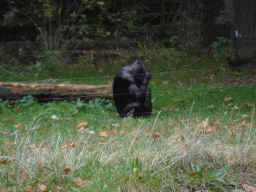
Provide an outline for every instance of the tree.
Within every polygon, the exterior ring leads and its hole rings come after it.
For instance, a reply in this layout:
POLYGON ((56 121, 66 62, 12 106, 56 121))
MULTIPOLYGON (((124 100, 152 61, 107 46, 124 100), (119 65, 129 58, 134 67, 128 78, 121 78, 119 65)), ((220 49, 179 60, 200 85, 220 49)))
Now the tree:
POLYGON ((204 44, 208 49, 209 58, 212 58, 211 45, 215 39, 215 35, 214 31, 215 27, 214 22, 215 24, 215 20, 219 15, 221 10, 223 10, 225 5, 224 0, 214 0, 216 1, 210 0, 200 0, 201 5, 202 9, 202 16, 201 29, 204 42, 203 41, 204 44))
POLYGON ((16 24, 23 25, 29 23, 34 25, 40 34, 40 38, 43 40, 45 51, 59 51, 63 49, 70 41, 72 39, 79 35, 83 35, 89 33, 92 27, 89 25, 88 20, 86 13, 87 10, 91 10, 97 7, 101 10, 105 11, 104 10, 105 3, 102 1, 74 0, 27 0, 23 1, 15 0, 8 0, 8 9, 4 16, 5 24, 16 24))

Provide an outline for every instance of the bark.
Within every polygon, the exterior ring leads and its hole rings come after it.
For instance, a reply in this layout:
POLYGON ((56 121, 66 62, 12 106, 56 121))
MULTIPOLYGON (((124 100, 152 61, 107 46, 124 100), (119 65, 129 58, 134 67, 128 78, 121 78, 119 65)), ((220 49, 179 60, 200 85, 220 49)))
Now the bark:
POLYGON ((79 98, 82 100, 87 100, 97 98, 107 98, 112 99, 113 95, 112 90, 112 86, 108 85, 82 85, 60 84, 27 83, 13 82, 0 82, 0 98, 4 100, 21 100, 24 96, 31 95, 40 101, 57 100, 76 100, 79 98))

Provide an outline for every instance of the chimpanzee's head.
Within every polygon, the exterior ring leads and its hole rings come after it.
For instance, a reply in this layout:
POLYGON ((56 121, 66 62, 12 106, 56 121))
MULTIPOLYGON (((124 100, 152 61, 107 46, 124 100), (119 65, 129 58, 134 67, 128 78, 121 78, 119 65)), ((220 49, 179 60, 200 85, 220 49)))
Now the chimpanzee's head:
POLYGON ((132 73, 136 82, 136 84, 140 86, 141 85, 147 85, 150 79, 151 79, 151 75, 149 71, 145 68, 144 64, 140 61, 136 61, 135 63, 131 65, 131 67, 132 73))

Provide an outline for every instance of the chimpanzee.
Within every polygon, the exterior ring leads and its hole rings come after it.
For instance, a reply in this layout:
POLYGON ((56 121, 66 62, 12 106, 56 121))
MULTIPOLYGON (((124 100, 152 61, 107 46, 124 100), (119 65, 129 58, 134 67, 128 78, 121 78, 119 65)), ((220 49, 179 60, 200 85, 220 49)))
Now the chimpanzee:
POLYGON ((131 114, 135 117, 144 116, 150 116, 152 111, 151 94, 151 90, 147 86, 151 78, 151 74, 145 67, 141 61, 137 61, 130 66, 126 66, 118 70, 115 76, 113 86, 113 97, 116 109, 120 117, 125 117, 131 114))

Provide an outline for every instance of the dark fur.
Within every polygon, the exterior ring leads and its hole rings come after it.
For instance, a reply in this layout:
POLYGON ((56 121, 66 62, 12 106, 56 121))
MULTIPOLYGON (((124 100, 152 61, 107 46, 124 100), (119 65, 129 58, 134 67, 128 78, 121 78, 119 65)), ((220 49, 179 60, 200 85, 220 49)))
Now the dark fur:
POLYGON ((135 63, 129 66, 126 66, 118 70, 116 74, 114 79, 113 90, 113 97, 114 101, 117 111, 121 117, 125 117, 132 112, 133 116, 137 117, 142 116, 149 116, 152 111, 151 94, 151 90, 147 86, 151 78, 151 74, 145 67, 142 62, 136 61, 135 63))

